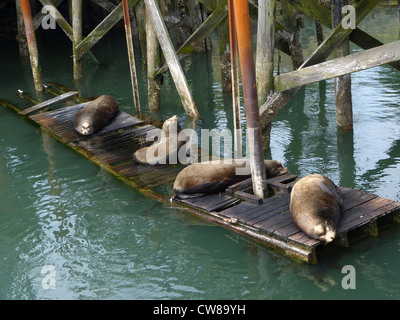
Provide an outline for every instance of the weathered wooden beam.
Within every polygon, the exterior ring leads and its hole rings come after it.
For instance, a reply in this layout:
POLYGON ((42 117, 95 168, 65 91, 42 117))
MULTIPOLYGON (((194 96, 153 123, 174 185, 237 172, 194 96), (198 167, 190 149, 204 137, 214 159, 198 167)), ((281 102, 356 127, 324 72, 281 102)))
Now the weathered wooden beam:
POLYGON ((259 105, 265 103, 269 94, 270 94, 273 89, 274 53, 275 18, 276 8, 276 0, 259 1, 258 17, 257 36, 256 69, 256 75, 258 99, 259 105))
MULTIPOLYGON (((79 59, 89 50, 123 17, 123 12, 122 3, 121 3, 96 27, 96 28, 78 44, 76 48, 79 59)), ((140 0, 128 0, 128 9, 137 4, 136 3, 140 0)), ((45 1, 41 0, 39 1, 45 1)))
MULTIPOLYGON (((344 129, 352 129, 353 125, 352 99, 351 88, 351 74, 349 73, 335 78, 335 95, 336 117, 337 126, 344 129)), ((334 28, 340 24, 342 20, 342 8, 346 5, 348 5, 348 0, 331 0, 332 16, 332 27, 334 28)), ((349 40, 347 37, 336 49, 334 53, 334 58, 339 58, 350 54, 350 45, 349 40)))
POLYGON ((109 12, 112 12, 115 8, 117 6, 108 0, 93 0, 91 1, 104 9, 109 12))
MULTIPOLYGON (((182 54, 189 54, 193 52, 195 44, 200 40, 207 38, 210 34, 226 16, 226 10, 227 0, 223 0, 221 3, 213 12, 202 24, 179 48, 176 52, 177 55, 182 54)), ((156 76, 168 70, 167 64, 165 64, 157 71, 156 76)))
POLYGON ((52 98, 41 103, 35 105, 19 112, 20 115, 27 115, 34 112, 47 108, 56 104, 72 98, 78 95, 80 93, 76 91, 71 91, 56 97, 52 98))
POLYGON ((25 29, 24 20, 22 12, 20 0, 16 0, 16 6, 17 22, 18 34, 16 38, 18 42, 19 46, 19 50, 20 56, 27 60, 29 59, 29 50, 26 37, 25 29))
POLYGON ((84 56, 79 56, 77 46, 82 39, 82 0, 76 0, 71 2, 72 8, 72 17, 73 39, 73 72, 74 80, 79 80, 83 78, 83 64, 82 57, 84 56))
MULTIPOLYGON (((294 7, 313 19, 320 22, 327 27, 331 28, 331 14, 330 10, 318 4, 313 1, 308 2, 297 0, 289 0, 294 7)), ((349 36, 351 41, 358 46, 365 50, 378 46, 383 45, 383 43, 358 28, 351 31, 349 36)), ((395 62, 388 64, 396 69, 400 71, 400 62, 395 62)))
MULTIPOLYGON (((178 54, 184 54, 184 55, 192 53, 194 50, 194 44, 199 41, 208 37, 215 28, 224 20, 227 15, 226 8, 228 0, 222 0, 222 2, 217 6, 212 5, 213 11, 211 14, 193 34, 184 42, 176 52, 178 54)), ((285 53, 290 55, 287 43, 285 39, 278 33, 275 37, 275 47, 285 53)), ((275 21, 275 30, 278 31, 282 31, 282 32, 286 30, 279 22, 275 21)), ((165 64, 158 70, 157 75, 161 74, 167 70, 167 65, 165 64)), ((198 2, 200 2, 204 4, 203 0, 198 2)))
MULTIPOLYGON (((265 103, 260 108, 260 114, 262 126, 263 129, 267 127, 278 113, 291 99, 296 93, 299 88, 292 85, 290 89, 283 89, 286 91, 277 92, 265 103)), ((310 65, 324 61, 333 51, 349 34, 343 33, 339 36, 335 29, 331 34, 312 54, 307 61, 302 64, 299 68, 300 69, 310 66, 310 65), (326 49, 322 50, 325 45, 326 45, 326 49)), ((288 0, 294 7, 309 15, 314 19, 318 19, 319 15, 315 14, 316 9, 322 12, 323 20, 321 17, 321 22, 325 24, 331 25, 331 21, 326 22, 326 17, 332 18, 329 10, 319 5, 313 0, 302 1, 296 0, 288 0)), ((365 0, 357 5, 359 15, 357 18, 358 22, 362 20, 371 8, 365 0)), ((280 83, 276 83, 279 78, 275 78, 275 91, 279 91, 280 83)), ((379 0, 373 0, 369 3, 376 5, 379 0)), ((357 31, 355 28, 351 34, 357 31)), ((339 25, 337 29, 342 28, 339 25)))
POLYGON ((198 118, 199 114, 195 105, 182 69, 180 65, 171 40, 159 9, 154 0, 145 0, 146 8, 149 10, 152 23, 157 35, 161 48, 163 52, 173 79, 180 96, 184 108, 187 114, 196 118, 198 118))
MULTIPOLYGON (((39 11, 35 16, 33 19, 33 23, 34 23, 35 30, 40 26, 41 26, 43 18, 49 13, 42 13, 42 11, 39 11)), ((60 5, 63 0, 52 0, 51 2, 54 7, 55 8, 56 8, 60 5)))
POLYGON ((229 35, 229 21, 226 17, 218 26, 218 39, 219 45, 220 65, 221 77, 222 91, 232 91, 232 80, 231 75, 230 58, 229 35))
POLYGON ((73 31, 71 26, 54 5, 51 0, 39 0, 42 5, 45 6, 51 6, 54 8, 49 12, 54 19, 68 37, 73 41, 73 31))
MULTIPOLYGON (((350 34, 354 29, 349 28, 345 29, 343 28, 341 23, 339 23, 332 32, 303 64, 302 67, 308 66, 312 65, 321 61, 320 58, 324 59, 328 58, 335 48, 337 48, 350 34)), ((357 4, 356 9, 356 25, 358 25, 367 15, 381 0, 363 0, 357 4)))
POLYGON ((395 42, 359 52, 340 58, 333 59, 322 63, 283 74, 279 75, 275 77, 275 90, 280 91, 292 89, 308 84, 364 70, 391 62, 400 60, 400 41, 395 42))
POLYGON ((143 61, 146 63, 147 59, 147 39, 146 41, 147 33, 147 27, 146 12, 146 8, 144 2, 145 1, 140 1, 134 6, 135 11, 135 15, 137 24, 138 34, 143 61))
MULTIPOLYGON (((185 5, 188 9, 189 15, 192 21, 192 31, 196 30, 201 26, 203 22, 202 15, 200 7, 200 3, 196 0, 184 0, 185 5)), ((198 52, 202 52, 206 51, 206 47, 205 38, 204 39, 200 39, 192 44, 195 51, 198 52)))
POLYGON ((250 155, 250 162, 253 185, 253 189, 254 195, 262 199, 266 197, 267 186, 262 142, 259 110, 258 106, 257 89, 255 85, 256 81, 254 59, 253 54, 251 34, 249 9, 247 0, 235 0, 233 3, 239 51, 240 63, 246 113, 247 129, 248 140, 250 155))
POLYGON ((31 10, 29 0, 21 0, 21 8, 23 16, 27 40, 29 51, 30 60, 34 83, 36 92, 39 93, 43 92, 43 84, 40 64, 39 61, 39 55, 36 40, 32 18, 31 10))
MULTIPOLYGON (((58 10, 56 7, 63 1, 61 0, 39 0, 43 6, 52 6, 52 10, 50 10, 48 14, 50 14, 70 40, 73 42, 73 31, 71 26, 58 10)), ((85 56, 88 62, 93 63, 100 64, 99 60, 95 57, 91 51, 89 50, 85 56)), ((34 21, 35 28, 39 27, 44 14, 40 12, 35 16, 34 21)))
POLYGON ((148 104, 149 110, 158 110, 160 107, 161 97, 160 93, 161 87, 161 77, 157 77, 155 76, 160 66, 161 60, 161 52, 156 33, 152 24, 150 14, 148 10, 146 10, 146 44, 147 50, 146 54, 147 58, 147 88, 148 104))

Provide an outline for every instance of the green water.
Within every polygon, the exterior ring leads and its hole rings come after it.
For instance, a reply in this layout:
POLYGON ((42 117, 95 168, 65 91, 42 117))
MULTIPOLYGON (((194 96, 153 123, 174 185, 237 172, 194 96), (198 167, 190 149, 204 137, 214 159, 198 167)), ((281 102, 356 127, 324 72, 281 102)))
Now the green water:
MULTIPOLYGON (((185 212, 146 198, 28 122, 20 119, 14 112, 0 107, 0 298, 5 299, 350 299, 400 299, 400 226, 396 225, 380 232, 379 237, 362 240, 321 259, 320 264, 313 266, 299 263, 271 250, 258 247, 242 237, 221 227, 206 223, 185 212), (342 286, 344 265, 353 265, 356 272, 356 289, 345 290, 342 286), (50 266, 55 277, 54 290, 41 281, 51 273, 41 271, 44 266, 50 266)), ((342 186, 362 189, 395 200, 400 201, 400 129, 398 122, 400 115, 400 74, 386 65, 353 75, 354 131, 341 133, 336 129, 333 80, 307 86, 283 109, 273 123, 271 148, 265 156, 281 160, 292 173, 302 176, 316 172, 324 174, 342 186)), ((197 128, 232 128, 231 97, 221 92, 218 55, 215 48, 212 54, 196 54, 181 62, 202 118, 197 128)), ((104 64, 98 67, 86 65, 82 93, 87 97, 110 93, 119 101, 121 109, 133 113, 132 98, 124 33, 116 30, 92 50, 104 64)), ((49 30, 40 32, 39 43, 44 82, 55 81, 73 87, 71 44, 62 32, 49 30)), ((17 89, 33 92, 30 70, 20 63, 16 41, 1 39, 0 96, 22 106, 26 103, 15 93, 17 89)), ((398 20, 396 9, 375 9, 360 27, 385 43, 398 40, 398 20)), ((162 107, 158 116, 161 120, 178 113, 184 126, 186 117, 170 77, 166 75, 162 89, 162 107)), ((314 24, 307 19, 302 41, 307 56, 314 48, 314 24)), ((142 107, 147 113, 144 72, 137 50, 138 68, 142 107)), ((287 58, 283 57, 283 70, 289 70, 287 58)))

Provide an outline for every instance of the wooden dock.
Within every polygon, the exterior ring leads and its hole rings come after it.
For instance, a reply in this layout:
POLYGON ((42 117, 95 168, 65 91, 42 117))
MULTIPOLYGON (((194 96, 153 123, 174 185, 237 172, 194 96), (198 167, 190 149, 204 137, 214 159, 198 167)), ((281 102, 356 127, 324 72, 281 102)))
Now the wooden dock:
MULTIPOLYGON (((0 99, 0 104, 12 109, 23 117, 27 117, 55 138, 97 164, 103 167, 130 186, 143 194, 159 201, 183 208, 187 211, 245 236, 252 241, 274 249, 288 256, 309 263, 316 263, 322 252, 331 247, 342 246, 349 246, 349 240, 353 239, 353 235, 365 234, 376 236, 380 228, 400 221, 400 203, 358 190, 346 188, 341 188, 344 197, 343 212, 339 225, 337 238, 332 244, 326 245, 307 236, 295 226, 290 216, 289 208, 290 190, 298 176, 289 173, 269 179, 267 183, 271 192, 267 199, 262 200, 251 194, 251 178, 230 187, 224 193, 198 198, 180 200, 173 197, 172 186, 176 176, 184 165, 170 165, 142 166, 133 162, 132 155, 136 150, 149 144, 146 140, 146 133, 155 127, 122 111, 108 125, 99 132, 90 136, 81 136, 75 132, 73 125, 75 115, 87 102, 30 115, 0 99)), ((32 112, 38 112, 34 107, 32 112)))

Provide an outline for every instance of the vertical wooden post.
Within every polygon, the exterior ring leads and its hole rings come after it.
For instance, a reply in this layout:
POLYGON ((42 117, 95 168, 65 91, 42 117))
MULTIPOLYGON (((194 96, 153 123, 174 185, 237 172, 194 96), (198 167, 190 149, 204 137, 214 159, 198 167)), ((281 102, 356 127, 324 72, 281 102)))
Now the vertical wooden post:
POLYGON ((239 74, 239 68, 237 40, 236 27, 234 15, 233 0, 228 0, 229 24, 230 43, 231 63, 231 68, 232 90, 233 121, 234 123, 234 158, 242 158, 242 138, 241 125, 240 102, 240 97, 239 74))
POLYGON ((229 33, 228 19, 224 18, 219 24, 218 29, 219 52, 220 58, 221 81, 222 83, 222 91, 231 91, 232 87, 231 88, 232 82, 231 76, 230 57, 229 36, 228 31, 229 33))
POLYGON ((146 43, 147 51, 146 55, 147 57, 147 77, 148 99, 148 105, 150 110, 158 110, 160 107, 160 101, 161 79, 162 75, 155 77, 155 75, 160 67, 161 57, 160 47, 157 38, 153 25, 151 22, 150 13, 146 8, 146 43))
POLYGON ((268 95, 273 91, 273 78, 274 64, 273 55, 274 57, 275 25, 276 0, 259 1, 258 16, 257 45, 256 62, 256 74, 258 98, 259 106, 266 102, 268 95))
POLYGON ((19 45, 19 49, 20 55, 24 60, 28 61, 29 59, 29 49, 27 43, 26 34, 24 24, 24 20, 21 7, 21 3, 20 0, 16 0, 17 25, 18 31, 17 40, 19 45))
POLYGON ((137 80, 135 61, 133 43, 132 38, 132 34, 130 22, 129 9, 127 0, 122 0, 125 28, 126 37, 128 53, 129 61, 129 65, 132 85, 133 95, 133 99, 135 107, 136 113, 140 115, 141 111, 139 97, 139 90, 137 80))
MULTIPOLYGON (((398 15, 399 21, 400 23, 400 0, 397 0, 398 15)), ((399 33, 398 38, 400 41, 400 30, 399 28, 399 33)))
POLYGON ((184 108, 187 114, 196 118, 198 118, 199 114, 195 105, 182 69, 177 57, 165 24, 155 0, 144 0, 147 8, 150 14, 151 20, 155 29, 157 36, 159 42, 173 79, 181 99, 184 108))
MULTIPOLYGON (((336 111, 337 125, 344 129, 351 129, 353 126, 352 103, 351 88, 351 73, 343 76, 337 77, 335 80, 335 97, 336 111)), ((342 20, 342 15, 341 11, 343 6, 348 4, 348 0, 331 0, 332 8, 332 24, 333 28, 340 24, 342 20)), ((342 42, 342 44, 335 50, 335 58, 341 57, 349 54, 349 40, 348 38, 342 42)))
POLYGON ((146 39, 147 33, 146 28, 147 30, 146 19, 146 10, 145 5, 143 1, 139 1, 135 6, 135 11, 137 22, 139 37, 140 45, 142 53, 143 60, 146 64, 147 62, 147 56, 146 39))
POLYGON ((79 57, 79 55, 76 48, 82 39, 82 0, 72 0, 71 3, 72 20, 73 38, 73 70, 74 80, 79 80, 83 78, 83 59, 79 57))
MULTIPOLYGON (((190 18, 191 18, 193 22, 192 25, 192 33, 198 29, 201 25, 203 21, 202 20, 202 15, 200 7, 201 4, 196 0, 185 0, 184 2, 188 9, 190 18)), ((197 52, 202 52, 206 51, 206 47, 205 40, 197 41, 194 45, 194 50, 197 52)))
POLYGON ((250 25, 250 21, 248 0, 234 0, 234 13, 236 24, 242 79, 246 113, 248 141, 249 145, 251 169, 254 195, 260 198, 264 198, 266 191, 266 177, 262 144, 261 135, 261 129, 257 93, 252 43, 250 25))
MULTIPOLYGON (((324 38, 322 25, 319 21, 315 21, 316 28, 316 32, 318 47, 324 40, 324 38)), ((318 3, 321 4, 321 0, 317 0, 318 3)))
POLYGON ((43 85, 42 78, 41 69, 39 61, 39 55, 37 47, 36 40, 32 18, 31 10, 29 0, 21 0, 21 7, 23 15, 28 46, 29 50, 31 66, 34 82, 36 92, 40 93, 43 92, 43 85))

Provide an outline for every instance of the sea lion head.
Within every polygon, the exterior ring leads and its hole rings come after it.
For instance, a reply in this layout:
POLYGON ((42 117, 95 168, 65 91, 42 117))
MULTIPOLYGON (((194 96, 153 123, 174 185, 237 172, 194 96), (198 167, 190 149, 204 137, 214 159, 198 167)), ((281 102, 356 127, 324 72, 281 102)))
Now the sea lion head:
POLYGON ((78 127, 78 132, 83 135, 89 135, 93 133, 93 127, 88 123, 90 122, 84 121, 81 126, 78 127))
POLYGON ((168 136, 175 134, 178 134, 181 130, 181 128, 178 122, 179 117, 175 115, 170 118, 164 121, 162 128, 162 131, 166 134, 164 135, 168 136))
POLYGON ((264 161, 267 175, 267 177, 273 177, 279 175, 284 174, 288 172, 287 168, 283 166, 281 162, 276 160, 266 160, 264 161))
POLYGON ((314 233, 317 238, 322 241, 324 241, 327 243, 332 242, 334 239, 337 233, 328 226, 324 226, 323 224, 320 224, 314 227, 314 233))

